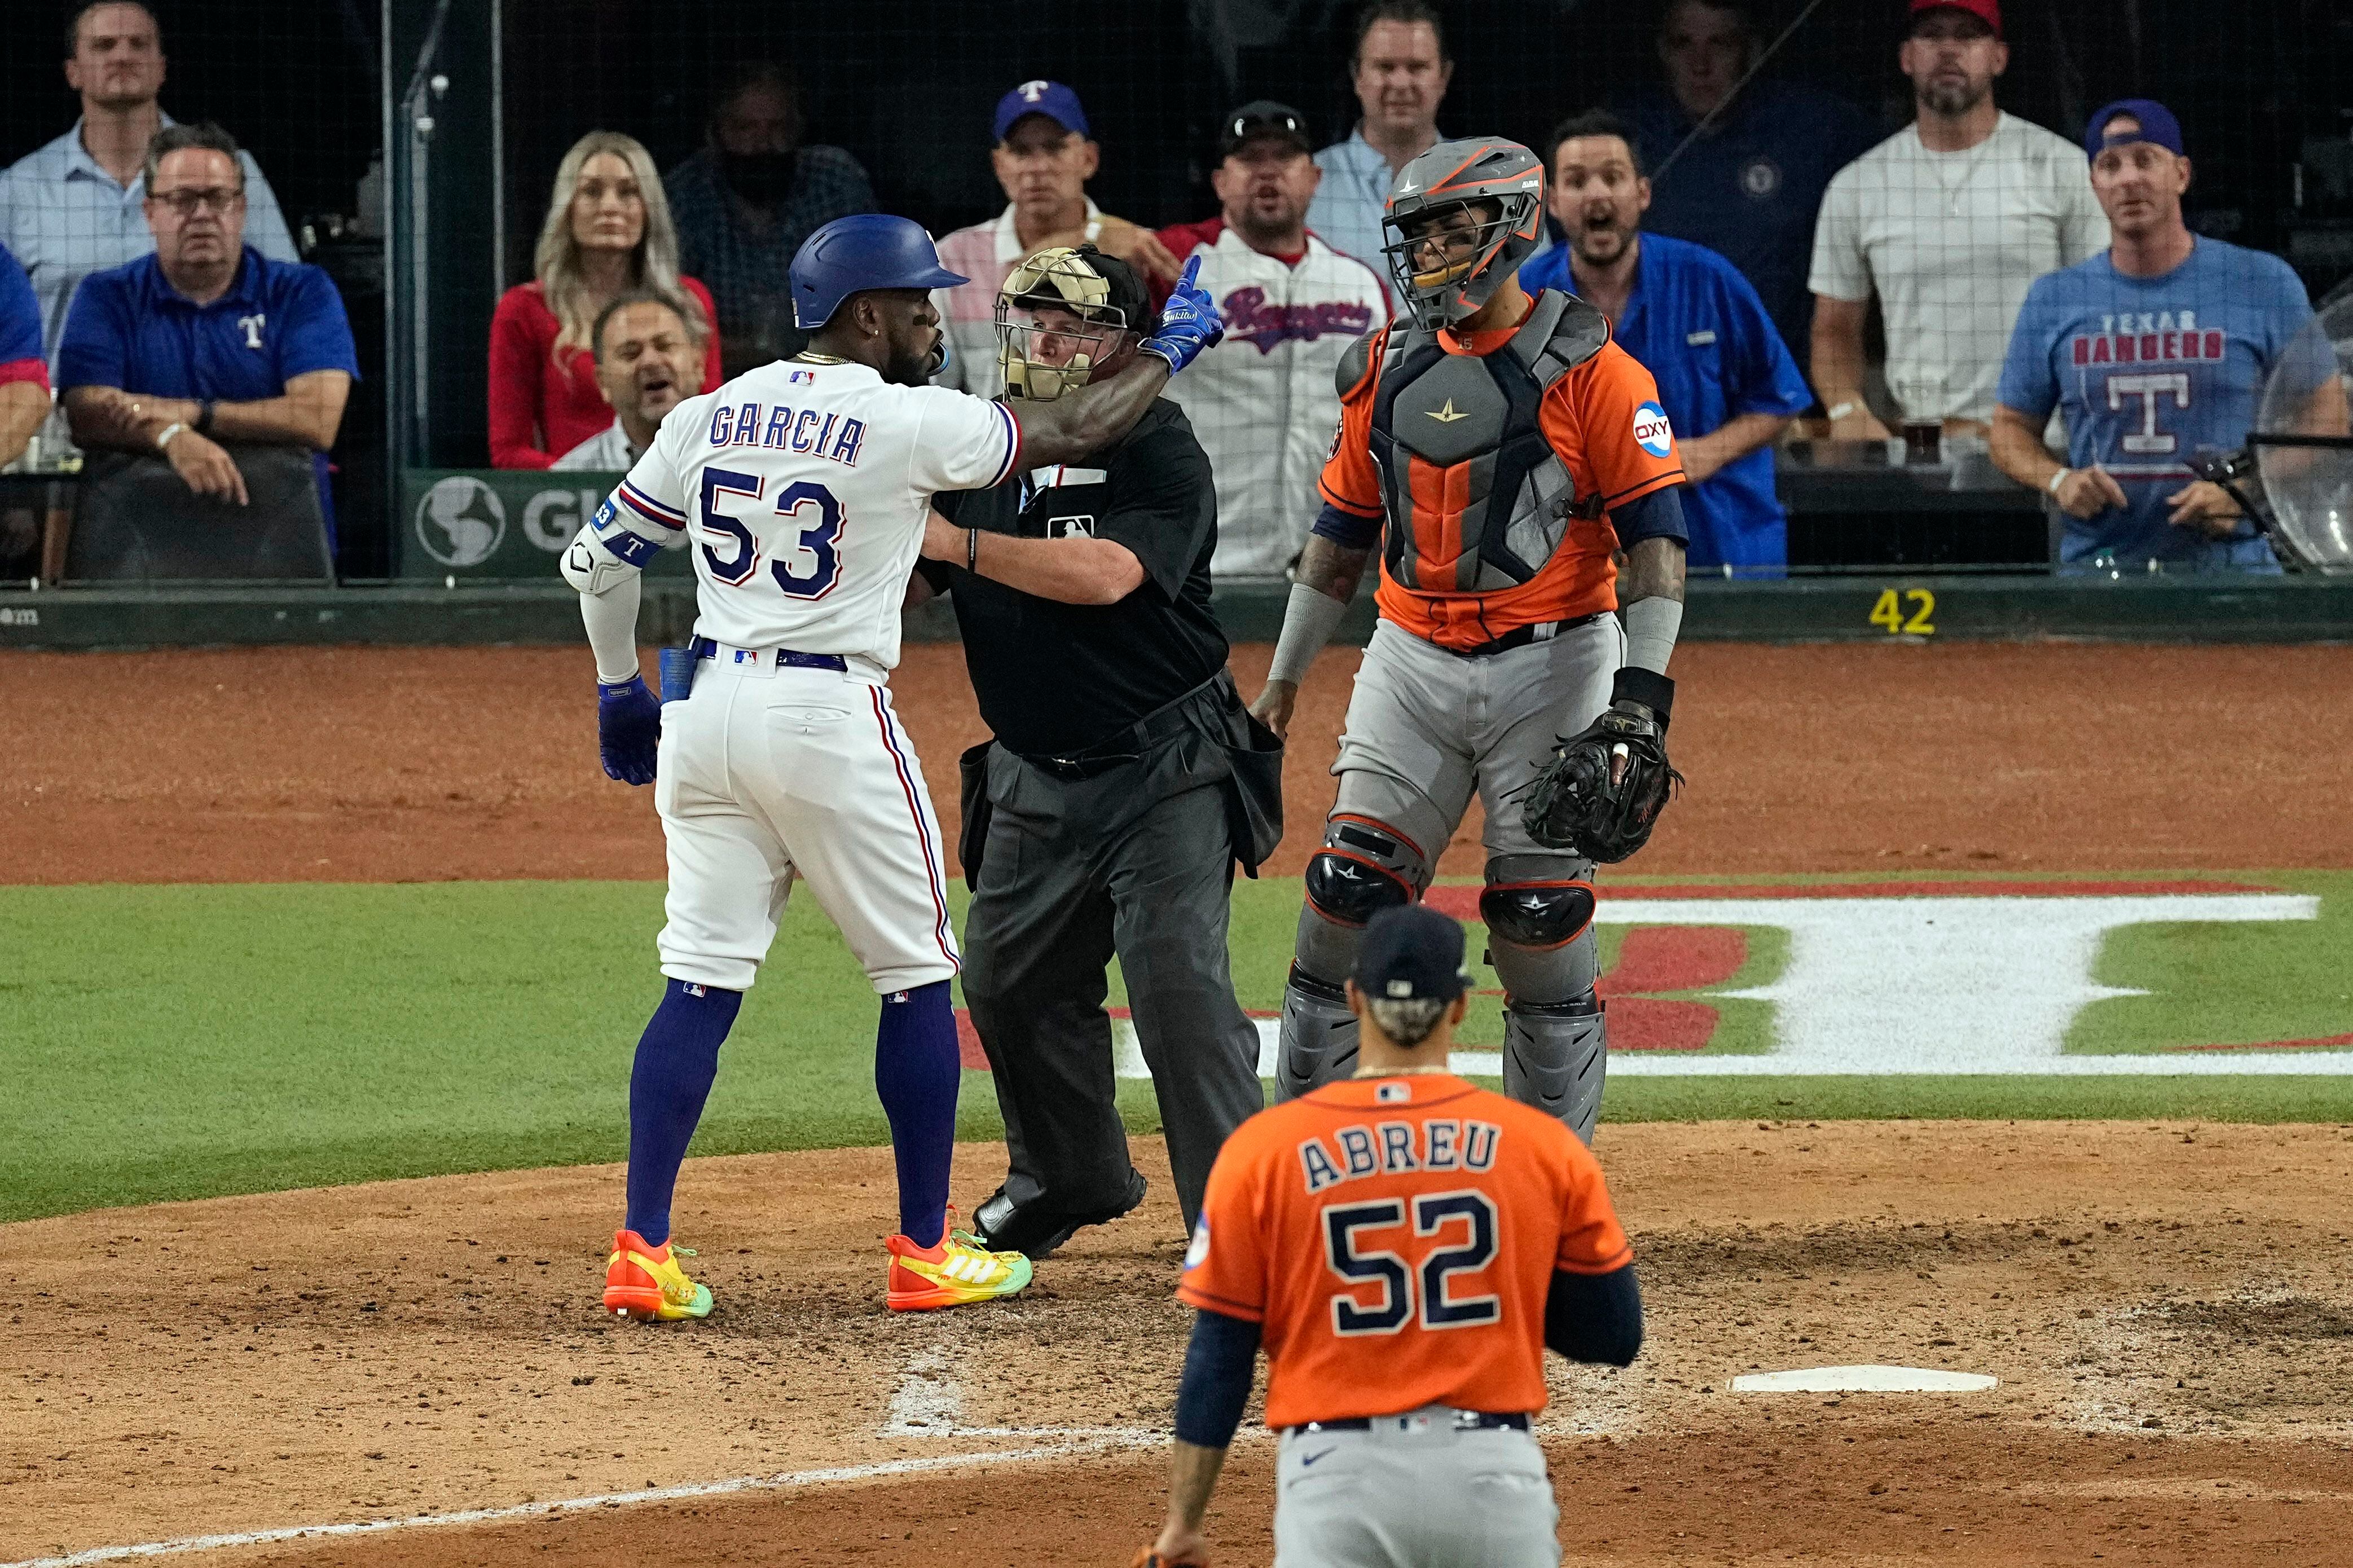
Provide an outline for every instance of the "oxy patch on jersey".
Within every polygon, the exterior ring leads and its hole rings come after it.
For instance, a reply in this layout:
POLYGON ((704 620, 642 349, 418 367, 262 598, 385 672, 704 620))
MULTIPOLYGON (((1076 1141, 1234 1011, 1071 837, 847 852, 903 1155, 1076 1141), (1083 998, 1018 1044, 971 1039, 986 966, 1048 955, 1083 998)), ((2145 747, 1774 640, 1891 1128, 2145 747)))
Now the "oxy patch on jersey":
POLYGON ((1644 452, 1654 458, 1664 458, 1671 455, 1672 447, 1672 434, 1669 417, 1657 401, 1646 401, 1636 409, 1632 423, 1632 433, 1637 443, 1644 452))

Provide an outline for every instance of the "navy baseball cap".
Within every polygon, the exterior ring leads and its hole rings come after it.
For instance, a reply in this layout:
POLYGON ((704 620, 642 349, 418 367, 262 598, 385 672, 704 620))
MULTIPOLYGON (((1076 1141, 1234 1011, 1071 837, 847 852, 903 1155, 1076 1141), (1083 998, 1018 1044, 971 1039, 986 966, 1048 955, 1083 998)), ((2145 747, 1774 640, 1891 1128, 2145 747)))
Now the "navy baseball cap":
POLYGON ((2180 126, 2173 113, 2160 103, 2149 99, 2127 99, 2113 101, 2092 114, 2083 141, 2088 156, 2095 159, 2105 148, 2145 142, 2161 146, 2177 155, 2186 155, 2180 126), (2120 128, 2110 132, 2111 122, 2123 117, 2137 121, 2138 130, 2120 128))
POLYGON ((1369 1000, 1433 999, 1450 1002, 1464 994, 1468 981, 1463 970, 1466 940, 1459 921, 1419 903, 1384 910, 1366 924, 1353 978, 1359 993, 1369 1000))
POLYGON ((1067 86, 1043 79, 1023 82, 1004 95, 996 108, 993 125, 995 142, 1002 144, 1014 123, 1029 114, 1042 114, 1069 132, 1083 136, 1091 134, 1083 108, 1076 92, 1067 86))

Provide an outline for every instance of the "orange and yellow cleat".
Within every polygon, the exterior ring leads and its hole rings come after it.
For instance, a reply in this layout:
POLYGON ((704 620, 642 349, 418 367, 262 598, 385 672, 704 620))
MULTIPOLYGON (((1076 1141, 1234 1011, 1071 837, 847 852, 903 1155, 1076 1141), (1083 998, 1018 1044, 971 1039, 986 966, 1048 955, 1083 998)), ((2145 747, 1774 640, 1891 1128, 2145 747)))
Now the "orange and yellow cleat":
POLYGON ((617 1232, 609 1259, 602 1306, 614 1316, 661 1321, 707 1318, 713 1306, 709 1289, 691 1279, 675 1258, 693 1256, 692 1250, 666 1243, 656 1248, 636 1233, 626 1229, 617 1232))
POLYGON ((892 1236, 886 1244, 890 1256, 887 1304, 894 1311, 934 1310, 1010 1296, 1029 1285, 1033 1272, 1029 1259, 1016 1252, 991 1252, 978 1246, 971 1235, 951 1224, 945 1227, 939 1245, 922 1248, 902 1234, 892 1236))

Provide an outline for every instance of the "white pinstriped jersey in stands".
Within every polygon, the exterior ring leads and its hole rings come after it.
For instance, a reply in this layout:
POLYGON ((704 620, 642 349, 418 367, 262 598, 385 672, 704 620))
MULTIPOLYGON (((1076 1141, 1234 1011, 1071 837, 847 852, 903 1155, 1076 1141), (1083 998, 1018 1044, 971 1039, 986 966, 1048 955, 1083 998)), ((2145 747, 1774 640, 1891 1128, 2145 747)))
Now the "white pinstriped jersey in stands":
POLYGON ((830 361, 773 362, 675 407, 600 515, 600 532, 617 521, 640 538, 691 547, 698 583, 697 633, 725 644, 864 658, 887 670, 898 662, 903 597, 933 493, 995 485, 1013 472, 1020 445, 1018 426, 1006 406, 944 388, 896 386, 865 365, 830 361))

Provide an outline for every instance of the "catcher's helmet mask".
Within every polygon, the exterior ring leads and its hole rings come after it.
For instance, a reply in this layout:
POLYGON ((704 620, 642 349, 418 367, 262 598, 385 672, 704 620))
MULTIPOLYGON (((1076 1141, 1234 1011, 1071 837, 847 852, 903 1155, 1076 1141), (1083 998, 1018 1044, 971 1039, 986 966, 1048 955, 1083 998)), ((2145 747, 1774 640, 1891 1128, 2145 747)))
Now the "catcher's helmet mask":
POLYGON ((1124 264, 1085 245, 1076 247, 1050 247, 1035 254, 1013 268, 997 299, 995 315, 1001 372, 1009 395, 1031 401, 1050 401, 1088 382, 1119 353, 1132 332, 1142 332, 1149 306, 1141 283, 1124 264))
POLYGON ((1481 309, 1535 248, 1541 229, 1544 178, 1541 163, 1525 147, 1502 139, 1468 139, 1439 143, 1409 162, 1400 172, 1385 209, 1383 255, 1393 280, 1416 326, 1427 331, 1459 323, 1481 309), (1469 209, 1478 216, 1472 226, 1449 226, 1448 216, 1469 209))

